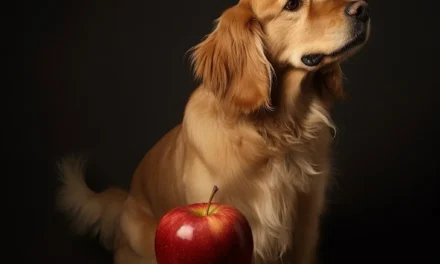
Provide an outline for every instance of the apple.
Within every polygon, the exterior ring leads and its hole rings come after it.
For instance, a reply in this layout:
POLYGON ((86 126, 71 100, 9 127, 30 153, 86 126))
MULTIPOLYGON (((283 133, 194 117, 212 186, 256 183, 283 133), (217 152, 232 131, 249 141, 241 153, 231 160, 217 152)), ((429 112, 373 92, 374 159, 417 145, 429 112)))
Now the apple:
POLYGON ((208 203, 198 203, 174 208, 167 212, 160 220, 158 224, 155 236, 155 248, 157 264, 248 264, 252 263, 253 249, 254 246, 252 232, 249 224, 246 218, 240 211, 233 207, 227 205, 211 202, 218 189, 215 185, 208 203))

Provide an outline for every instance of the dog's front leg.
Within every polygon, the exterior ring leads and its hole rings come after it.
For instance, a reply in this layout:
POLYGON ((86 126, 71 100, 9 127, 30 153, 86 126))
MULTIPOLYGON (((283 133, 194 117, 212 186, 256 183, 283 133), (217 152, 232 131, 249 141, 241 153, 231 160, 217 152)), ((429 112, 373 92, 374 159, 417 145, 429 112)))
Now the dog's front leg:
POLYGON ((324 175, 317 175, 312 184, 309 192, 305 193, 300 193, 298 199, 298 208, 293 237, 293 264, 313 264, 317 263, 316 249, 318 242, 319 236, 320 218, 324 207, 327 181, 327 173, 324 175))

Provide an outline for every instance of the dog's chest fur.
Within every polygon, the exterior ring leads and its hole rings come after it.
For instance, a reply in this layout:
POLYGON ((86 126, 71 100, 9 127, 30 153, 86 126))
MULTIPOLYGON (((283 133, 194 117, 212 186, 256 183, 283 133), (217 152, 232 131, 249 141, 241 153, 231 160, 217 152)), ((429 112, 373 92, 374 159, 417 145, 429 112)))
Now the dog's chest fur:
POLYGON ((293 151, 286 154, 283 158, 272 161, 267 168, 266 179, 259 182, 255 191, 259 193, 253 202, 250 207, 253 223, 253 232, 256 252, 258 256, 270 260, 276 260, 290 248, 292 244, 292 233, 295 232, 295 220, 299 212, 297 211, 298 197, 299 193, 307 193, 310 189, 311 182, 317 177, 321 177, 325 166, 320 166, 318 163, 319 157, 313 157, 312 150, 302 149, 300 153, 293 151))
POLYGON ((285 148, 281 155, 276 155, 267 162, 263 169, 253 175, 248 175, 249 183, 247 183, 249 193, 246 199, 242 197, 246 191, 238 190, 240 198, 233 199, 229 201, 244 212, 251 224, 253 232, 256 255, 256 263, 279 259, 292 245, 292 234, 295 230, 295 220, 299 212, 296 210, 298 202, 298 194, 308 194, 311 182, 318 177, 325 177, 327 173, 329 143, 331 139, 329 128, 331 122, 327 117, 326 112, 317 105, 312 105, 311 110, 304 120, 300 133, 286 130, 286 135, 277 134, 278 143, 285 148), (291 136, 295 133, 300 136, 291 136))

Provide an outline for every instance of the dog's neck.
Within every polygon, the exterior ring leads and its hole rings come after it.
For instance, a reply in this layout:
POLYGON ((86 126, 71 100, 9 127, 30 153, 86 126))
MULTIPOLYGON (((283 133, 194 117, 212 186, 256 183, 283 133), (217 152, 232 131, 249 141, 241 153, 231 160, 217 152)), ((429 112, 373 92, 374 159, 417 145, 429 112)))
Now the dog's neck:
POLYGON ((313 99, 317 94, 316 84, 314 80, 315 72, 311 72, 301 69, 295 68, 288 66, 290 67, 275 68, 274 73, 271 91, 271 105, 273 109, 271 115, 282 116, 287 115, 289 116, 294 115, 296 119, 300 119, 305 115, 308 110, 309 106, 313 99))
POLYGON ((271 92, 272 110, 261 110, 250 117, 251 122, 254 122, 260 133, 278 149, 288 149, 315 137, 317 132, 322 125, 332 127, 332 123, 327 111, 321 101, 319 82, 317 80, 317 73, 289 67, 288 68, 276 69, 271 92))

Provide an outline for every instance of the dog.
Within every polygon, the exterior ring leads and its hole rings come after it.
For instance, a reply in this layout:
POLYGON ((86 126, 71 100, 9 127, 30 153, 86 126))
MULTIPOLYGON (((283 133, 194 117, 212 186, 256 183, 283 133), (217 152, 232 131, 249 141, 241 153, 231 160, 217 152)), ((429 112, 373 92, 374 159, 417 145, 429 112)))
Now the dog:
POLYGON ((333 105, 344 97, 341 63, 358 52, 369 39, 370 29, 369 5, 363 0, 241 0, 220 15, 212 32, 191 49, 191 59, 195 77, 200 83, 192 93, 185 108, 182 122, 170 131, 146 153, 133 175, 131 186, 128 191, 110 188, 100 193, 89 190, 84 179, 84 160, 71 157, 60 160, 59 166, 62 184, 57 200, 61 209, 71 217, 78 234, 92 233, 99 237, 104 247, 113 251, 115 264, 140 263, 155 263, 154 239, 157 223, 166 212, 175 207, 207 201, 214 185, 221 187, 214 201, 233 206, 242 212, 248 220, 252 230, 254 247, 253 263, 283 263, 306 264, 317 263, 316 250, 319 240, 320 218, 324 209, 331 168, 331 145, 336 129, 330 114, 333 105))

